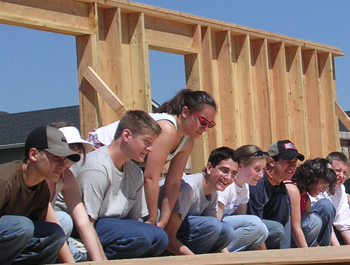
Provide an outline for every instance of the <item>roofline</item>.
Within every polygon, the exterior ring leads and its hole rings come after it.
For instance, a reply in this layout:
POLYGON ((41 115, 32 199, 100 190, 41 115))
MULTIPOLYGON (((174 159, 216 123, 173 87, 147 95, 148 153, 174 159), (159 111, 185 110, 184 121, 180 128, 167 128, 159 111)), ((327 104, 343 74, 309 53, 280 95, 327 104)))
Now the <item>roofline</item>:
POLYGON ((8 149, 15 148, 24 147, 25 145, 24 141, 23 143, 16 143, 12 144, 0 145, 0 150, 4 149, 8 149))

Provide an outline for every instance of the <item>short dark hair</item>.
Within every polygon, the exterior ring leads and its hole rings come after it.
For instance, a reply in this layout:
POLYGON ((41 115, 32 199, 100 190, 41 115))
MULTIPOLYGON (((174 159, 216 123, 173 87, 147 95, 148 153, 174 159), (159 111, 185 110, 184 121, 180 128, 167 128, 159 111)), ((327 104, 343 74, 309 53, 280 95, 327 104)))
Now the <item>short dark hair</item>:
POLYGON ((126 129, 130 130, 135 139, 138 135, 148 133, 146 132, 151 132, 155 133, 157 137, 159 136, 162 131, 161 128, 155 120, 147 113, 141 110, 130 110, 125 113, 125 114, 119 122, 116 132, 114 136, 114 140, 118 139, 122 134, 123 130, 126 129))
POLYGON ((349 158, 344 154, 340 152, 332 152, 325 158, 330 162, 328 163, 333 164, 333 161, 336 160, 344 163, 348 165, 349 165, 349 158))
POLYGON ((209 162, 210 162, 213 167, 216 167, 221 161, 231 159, 235 162, 240 163, 240 158, 238 154, 235 150, 228 147, 223 146, 213 150, 209 156, 208 161, 209 162))

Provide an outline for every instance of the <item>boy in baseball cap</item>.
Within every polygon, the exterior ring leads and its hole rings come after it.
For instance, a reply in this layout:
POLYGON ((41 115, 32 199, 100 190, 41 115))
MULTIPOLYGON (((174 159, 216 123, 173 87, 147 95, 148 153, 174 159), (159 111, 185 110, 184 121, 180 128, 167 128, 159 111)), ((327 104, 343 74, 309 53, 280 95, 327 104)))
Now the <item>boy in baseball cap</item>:
POLYGON ((14 262, 25 264, 35 264, 54 263, 58 255, 62 262, 75 262, 70 253, 68 248, 65 244, 65 236, 60 226, 54 222, 58 221, 49 203, 50 197, 50 192, 45 179, 50 179, 56 182, 65 168, 65 159, 69 159, 75 162, 79 161, 80 156, 69 148, 64 136, 58 129, 47 126, 43 126, 35 129, 29 134, 25 143, 25 151, 23 161, 15 161, 0 165, 0 264, 10 264, 14 262))
POLYGON ((284 183, 283 180, 291 178, 295 172, 297 164, 297 160, 304 161, 304 155, 300 154, 294 144, 289 140, 282 140, 271 144, 268 150, 269 158, 263 178, 259 180, 257 186, 250 186, 250 198, 247 211, 250 214, 256 215, 262 218, 269 231, 269 235, 265 243, 267 248, 289 248, 291 240, 290 223, 289 224, 290 214, 290 202, 288 192, 284 183))

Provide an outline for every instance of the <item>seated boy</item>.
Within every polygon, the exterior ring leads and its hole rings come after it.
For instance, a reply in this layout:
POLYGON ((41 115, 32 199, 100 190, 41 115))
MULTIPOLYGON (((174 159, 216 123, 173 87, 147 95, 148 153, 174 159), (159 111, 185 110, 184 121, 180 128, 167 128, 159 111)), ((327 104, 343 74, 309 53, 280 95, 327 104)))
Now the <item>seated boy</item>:
POLYGON ((25 142, 25 153, 22 161, 16 161, 0 165, 0 264, 38 264, 53 263, 56 261, 58 252, 62 262, 74 262, 67 246, 59 253, 65 241, 65 237, 63 231, 59 225, 50 221, 58 221, 49 203, 50 197, 49 189, 45 180, 46 178, 56 183, 65 167, 65 159, 67 158, 75 162, 79 161, 80 155, 69 149, 68 145, 62 133, 57 129, 47 126, 43 126, 37 128, 30 133, 25 142), (64 256, 66 252, 69 256, 64 256))
POLYGON ((168 243, 164 230, 156 226, 137 221, 148 214, 144 191, 144 182, 142 170, 131 160, 142 163, 147 155, 152 149, 152 145, 162 130, 155 120, 143 111, 136 110, 126 112, 120 122, 115 134, 114 139, 110 145, 102 147, 88 154, 85 164, 78 168, 77 176, 83 201, 90 219, 94 225, 107 259, 117 259, 147 257, 160 255, 165 249, 168 243))
MULTIPOLYGON (((238 170, 240 160, 238 154, 233 150, 227 147, 221 147, 212 151, 209 157, 207 165, 204 172, 191 175, 183 176, 178 198, 165 230, 168 236, 169 242, 167 250, 173 254, 178 255, 187 255, 222 252, 228 252, 225 248, 231 241, 234 231, 232 227, 227 223, 221 221, 216 218, 217 212, 216 208, 217 204, 217 190, 222 191, 233 182, 238 170)), ((160 202, 162 197, 163 191, 164 179, 160 183, 160 202)))

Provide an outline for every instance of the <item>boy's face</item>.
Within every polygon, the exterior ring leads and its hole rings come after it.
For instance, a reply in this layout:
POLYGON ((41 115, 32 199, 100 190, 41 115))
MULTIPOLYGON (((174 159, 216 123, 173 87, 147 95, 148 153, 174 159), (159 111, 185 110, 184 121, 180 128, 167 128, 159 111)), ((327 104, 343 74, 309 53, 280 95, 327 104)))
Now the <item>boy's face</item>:
POLYGON ((47 179, 53 182, 57 182, 59 179, 63 170, 65 169, 65 162, 66 158, 64 157, 60 157, 52 154, 46 151, 42 151, 37 153, 36 160, 36 169, 40 175, 44 176, 47 179))
POLYGON ((153 148, 153 144, 157 137, 157 135, 153 132, 148 132, 144 134, 140 134, 135 138, 131 137, 129 144, 130 149, 129 150, 129 154, 131 158, 131 159, 137 162, 144 162, 145 159, 149 152, 151 152, 153 148))
POLYGON ((341 161, 337 160, 333 160, 332 167, 335 172, 337 176, 336 188, 338 188, 345 182, 347 174, 348 174, 349 166, 349 165, 341 161))
POLYGON ((284 160, 280 158, 279 159, 276 163, 274 160, 274 166, 273 177, 276 181, 280 182, 286 179, 291 179, 295 172, 297 165, 297 158, 296 158, 292 160, 284 160))
POLYGON ((239 167, 238 163, 232 160, 233 159, 230 159, 226 160, 222 160, 215 168, 211 168, 210 173, 210 182, 211 186, 216 188, 216 190, 223 191, 231 184, 233 183, 238 172, 238 167, 239 167))

